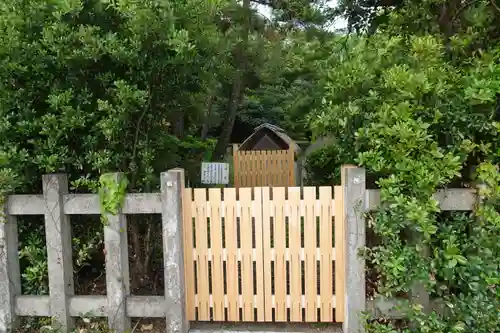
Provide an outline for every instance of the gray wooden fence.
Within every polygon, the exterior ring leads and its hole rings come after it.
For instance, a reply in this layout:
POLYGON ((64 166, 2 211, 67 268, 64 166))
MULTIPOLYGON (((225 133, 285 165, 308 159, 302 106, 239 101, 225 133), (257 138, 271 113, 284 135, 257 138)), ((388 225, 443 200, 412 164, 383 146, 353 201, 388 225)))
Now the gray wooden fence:
MULTIPOLYGON (((161 174, 161 193, 127 194, 121 209, 116 215, 108 215, 104 230, 104 241, 107 254, 105 266, 106 272, 107 296, 84 296, 74 294, 70 215, 88 215, 101 214, 99 196, 95 194, 69 194, 67 175, 53 174, 43 176, 43 195, 12 195, 7 197, 0 220, 0 332, 7 332, 18 325, 20 316, 52 317, 55 324, 66 332, 74 327, 74 318, 90 312, 97 317, 107 317, 109 326, 118 332, 130 331, 130 317, 165 318, 168 333, 187 332, 189 328, 185 313, 185 292, 183 267, 182 192, 184 185, 184 172, 179 168, 161 174), (126 214, 162 214, 165 296, 135 296, 130 294, 126 214), (44 215, 48 256, 49 296, 22 295, 19 263, 17 217, 23 215, 44 215)), ((376 208, 380 202, 379 191, 365 189, 365 170, 346 166, 343 171, 345 221, 347 239, 345 243, 346 263, 345 278, 346 282, 344 332, 362 332, 362 325, 359 314, 367 309, 381 315, 393 315, 394 300, 365 300, 365 268, 363 259, 358 256, 358 251, 365 246, 365 227, 364 212, 376 208)), ((472 210, 475 205, 475 191, 466 189, 449 189, 435 194, 443 210, 472 210)), ((122 176, 118 173, 112 175, 118 182, 122 176)), ((419 301, 429 303, 428 297, 422 297, 419 301)))

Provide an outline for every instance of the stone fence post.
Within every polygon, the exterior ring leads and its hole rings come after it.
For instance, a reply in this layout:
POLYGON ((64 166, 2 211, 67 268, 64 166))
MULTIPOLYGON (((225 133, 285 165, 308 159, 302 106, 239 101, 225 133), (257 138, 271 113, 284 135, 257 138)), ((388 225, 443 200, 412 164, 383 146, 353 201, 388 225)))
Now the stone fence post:
POLYGON ((15 216, 9 215, 7 208, 7 202, 4 202, 1 208, 0 215, 0 332, 9 332, 17 328, 19 323, 18 319, 15 313, 15 297, 21 294, 21 281, 18 250, 18 231, 17 220, 15 216))
POLYGON ((163 241, 165 294, 166 326, 168 333, 187 333, 189 330, 189 323, 187 319, 185 291, 183 231, 183 211, 184 177, 184 170, 180 169, 174 169, 161 174, 162 227, 163 241))
POLYGON ((66 174, 48 174, 42 176, 43 193, 45 205, 45 213, 44 211, 48 269, 50 301, 50 306, 53 325, 64 331, 71 331, 74 326, 74 318, 70 315, 69 306, 69 298, 75 295, 74 294, 71 228, 69 216, 64 213, 64 206, 63 195, 68 194, 68 178, 66 174))
MULTIPOLYGON (((114 330, 118 333, 127 332, 131 329, 131 322, 127 315, 126 304, 127 297, 130 295, 130 281, 128 248, 127 229, 127 220, 121 206, 115 214, 103 211, 104 219, 104 239, 106 254, 105 261, 107 296, 107 307, 108 324, 109 328, 114 330)), ((107 175, 111 181, 117 184, 121 183, 124 177, 123 173, 111 173, 107 175)))
POLYGON ((361 315, 366 309, 365 261, 359 254, 360 250, 364 249, 366 242, 366 231, 364 215, 366 208, 366 175, 364 169, 348 165, 342 167, 341 173, 342 183, 344 190, 344 196, 343 200, 344 204, 345 230, 346 239, 345 244, 345 315, 343 325, 343 333, 360 333, 364 332, 364 325, 361 315))

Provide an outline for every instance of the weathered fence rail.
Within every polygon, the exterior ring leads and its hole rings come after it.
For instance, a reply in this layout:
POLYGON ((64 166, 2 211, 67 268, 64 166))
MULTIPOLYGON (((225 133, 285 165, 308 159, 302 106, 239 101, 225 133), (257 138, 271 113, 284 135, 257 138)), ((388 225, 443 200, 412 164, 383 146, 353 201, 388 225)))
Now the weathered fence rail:
MULTIPOLYGON (((107 296, 81 296, 74 293, 70 222, 70 215, 103 214, 98 194, 69 194, 66 175, 43 175, 43 195, 10 195, 5 202, 0 222, 0 332, 6 332, 17 325, 19 316, 50 316, 64 331, 73 327, 75 317, 88 313, 101 317, 108 317, 109 326, 119 332, 130 330, 130 317, 165 318, 169 332, 187 332, 192 314, 188 308, 190 291, 186 292, 184 263, 193 261, 185 258, 184 245, 189 246, 187 253, 193 250, 193 245, 185 240, 183 215, 191 214, 182 203, 184 195, 183 170, 175 169, 161 174, 161 193, 127 194, 118 215, 107 215, 107 222, 104 226, 104 241, 107 253, 106 268, 107 296), (163 246, 165 270, 165 296, 130 296, 126 218, 126 214, 161 214, 163 223, 163 246), (45 219, 47 249, 49 261, 48 269, 50 296, 22 295, 18 250, 17 215, 43 215, 45 219)), ((340 265, 340 275, 344 282, 341 307, 335 315, 341 314, 345 332, 357 332, 363 330, 359 314, 367 309, 379 314, 393 315, 392 301, 365 301, 365 268, 363 259, 358 256, 358 251, 365 246, 365 222, 362 213, 376 208, 380 203, 379 191, 365 189, 365 172, 358 168, 343 168, 342 190, 336 189, 335 194, 342 192, 331 204, 339 212, 341 229, 336 231, 334 248, 326 249, 335 256, 335 266, 340 265), (343 256, 338 256, 338 251, 343 251, 343 256)), ((435 195, 443 210, 473 210, 476 202, 475 191, 466 189, 449 189, 440 191, 435 195)), ((267 271, 262 271, 264 290, 268 290, 271 281, 267 271)), ((269 192, 261 192, 265 199, 260 202, 265 205, 279 197, 269 197, 269 192)), ((299 249, 305 253, 317 251, 316 245, 299 249)), ((299 214, 287 217, 298 221, 309 217, 299 214)), ((323 296, 310 292, 305 299, 313 300, 323 296)), ((276 307, 276 296, 269 293, 262 296, 270 299, 276 307)), ((303 299, 299 292, 294 289, 294 296, 288 296, 293 300, 303 299)), ((291 251, 280 248, 273 251, 274 255, 291 251)), ((119 181, 121 174, 114 174, 115 180, 119 181)), ((263 262, 269 263, 273 258, 267 257, 263 262)), ((299 241, 297 234, 292 236, 295 242, 299 241)), ((287 303, 287 307, 294 309, 295 305, 287 303)), ((299 286, 299 282, 294 280, 292 284, 299 286)), ((285 218, 279 215, 272 220, 285 218)), ((305 309, 304 304, 296 309, 305 309)), ((320 308, 326 305, 318 303, 320 308)), ((249 291, 250 299, 253 293, 249 291)), ((251 252, 255 249, 247 248, 251 252)))
MULTIPOLYGON (((101 212, 99 195, 89 194, 68 194, 68 184, 66 175, 52 174, 43 176, 43 195, 12 195, 7 198, 2 217, 4 223, 0 223, 0 332, 6 332, 18 324, 17 316, 52 316, 54 324, 67 331, 74 326, 74 318, 87 313, 108 317, 109 327, 119 332, 130 331, 130 317, 165 317, 170 332, 187 332, 188 324, 184 311, 184 293, 182 211, 181 201, 184 178, 184 171, 175 169, 161 174, 161 192, 148 194, 128 194, 120 211, 114 215, 101 212), (166 283, 165 296, 130 296, 126 214, 161 214, 163 222, 164 276, 166 283), (101 213, 108 214, 104 226, 104 243, 106 250, 106 276, 107 296, 78 296, 74 294, 71 236, 69 216, 76 214, 88 215, 101 213), (21 296, 16 215, 44 215, 48 258, 49 296, 21 296)), ((113 174, 114 179, 118 182, 122 174, 113 174)))

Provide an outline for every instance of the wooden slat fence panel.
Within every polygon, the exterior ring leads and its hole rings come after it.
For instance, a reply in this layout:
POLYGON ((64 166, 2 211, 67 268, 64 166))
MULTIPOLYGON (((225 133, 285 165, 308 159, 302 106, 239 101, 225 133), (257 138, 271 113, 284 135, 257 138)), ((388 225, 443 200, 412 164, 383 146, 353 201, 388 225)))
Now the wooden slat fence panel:
POLYGON ((233 153, 234 183, 236 188, 243 187, 278 186, 295 186, 295 171, 294 150, 289 150, 274 150, 252 151, 236 151, 233 153))

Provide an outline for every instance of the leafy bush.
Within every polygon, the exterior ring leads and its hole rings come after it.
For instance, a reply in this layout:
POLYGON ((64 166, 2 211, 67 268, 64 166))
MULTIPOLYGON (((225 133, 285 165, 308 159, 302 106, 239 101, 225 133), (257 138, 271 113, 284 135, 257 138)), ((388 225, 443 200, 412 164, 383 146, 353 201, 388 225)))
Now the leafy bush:
MULTIPOLYGON (((219 14, 222 2, 174 1, 151 2, 83 0, 69 1, 5 0, 0 5, 0 205, 4 203, 5 195, 12 193, 41 193, 41 177, 43 173, 66 172, 76 192, 98 192, 100 175, 109 172, 124 171, 129 181, 128 191, 154 191, 159 185, 160 173, 174 167, 185 167, 189 173, 197 173, 203 155, 213 147, 212 141, 202 141, 194 135, 198 129, 192 124, 202 116, 204 109, 197 106, 213 77, 211 72, 216 69, 222 56, 214 53, 215 45, 219 51, 224 49, 214 17, 219 14)), ((24 293, 47 294, 47 267, 42 224, 23 220, 24 226, 20 232, 23 289, 24 293)), ((77 218, 72 218, 74 266, 77 271, 87 264, 98 251, 102 236, 102 224, 89 224, 77 218)), ((133 247, 140 249, 144 245, 133 243, 133 247)), ((110 200, 119 205, 119 197, 110 200)))
POLYGON ((333 144, 320 148, 311 153, 305 158, 304 165, 306 173, 306 177, 305 182, 307 185, 320 186, 327 184, 340 184, 341 181, 340 176, 340 171, 341 165, 346 164, 349 159, 346 153, 342 151, 342 147, 334 144, 333 144))
POLYGON ((371 321, 367 326, 368 332, 500 332, 498 313, 500 306, 498 280, 500 276, 499 245, 500 228, 498 208, 499 182, 497 149, 499 140, 498 124, 494 120, 496 109, 496 97, 500 92, 500 69, 497 48, 458 66, 449 61, 449 54, 438 36, 390 36, 380 33, 368 38, 350 38, 349 47, 329 59, 331 65, 323 106, 313 118, 313 126, 317 135, 334 135, 343 149, 352 149, 359 164, 380 176, 377 183, 381 190, 381 198, 384 203, 371 218, 374 232, 380 237, 380 244, 365 253, 380 275, 377 292, 387 298, 411 292, 413 287, 420 284, 444 305, 444 311, 429 311, 410 301, 403 308, 413 326, 401 327, 391 320, 371 321), (443 216, 433 195, 438 189, 454 184, 470 184, 472 171, 477 167, 478 180, 487 185, 481 192, 486 199, 473 215, 443 216))

